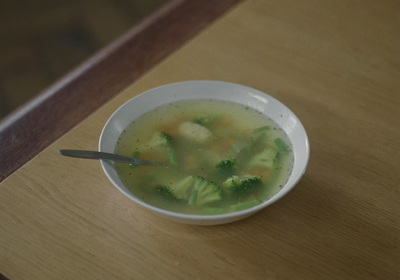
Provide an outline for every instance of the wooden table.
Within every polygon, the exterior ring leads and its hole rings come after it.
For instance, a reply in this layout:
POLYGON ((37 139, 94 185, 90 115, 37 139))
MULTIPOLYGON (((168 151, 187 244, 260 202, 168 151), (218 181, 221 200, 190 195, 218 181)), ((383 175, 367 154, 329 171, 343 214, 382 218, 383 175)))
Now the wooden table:
POLYGON ((15 279, 400 279, 400 213, 399 186, 400 141, 399 16, 400 1, 280 1, 246 0, 233 5, 235 1, 175 1, 142 26, 137 28, 51 88, 32 104, 3 123, 0 135, 3 179, 0 185, 0 268, 4 276, 15 279), (250 218, 226 225, 204 227, 183 225, 165 220, 134 204, 111 185, 102 171, 99 162, 60 157, 57 152, 60 148, 96 149, 101 129, 114 110, 127 100, 148 89, 171 82, 199 79, 223 80, 247 85, 269 93, 289 106, 302 121, 309 135, 311 147, 310 163, 305 176, 288 196, 250 218), (146 49, 151 55, 146 57, 140 52, 146 49), (21 151, 29 151, 29 156, 21 156, 21 151), (23 137, 24 129, 32 134, 23 137))

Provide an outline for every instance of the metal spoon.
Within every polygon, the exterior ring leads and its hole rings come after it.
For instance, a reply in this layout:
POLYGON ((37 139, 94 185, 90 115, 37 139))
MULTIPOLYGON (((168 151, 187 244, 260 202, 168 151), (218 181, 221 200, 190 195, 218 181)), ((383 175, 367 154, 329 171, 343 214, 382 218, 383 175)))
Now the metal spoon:
POLYGON ((63 149, 58 151, 60 154, 65 156, 82 158, 93 159, 99 159, 115 161, 128 163, 136 165, 156 165, 163 164, 163 163, 154 161, 144 160, 136 158, 110 153, 94 151, 82 150, 75 150, 63 149))

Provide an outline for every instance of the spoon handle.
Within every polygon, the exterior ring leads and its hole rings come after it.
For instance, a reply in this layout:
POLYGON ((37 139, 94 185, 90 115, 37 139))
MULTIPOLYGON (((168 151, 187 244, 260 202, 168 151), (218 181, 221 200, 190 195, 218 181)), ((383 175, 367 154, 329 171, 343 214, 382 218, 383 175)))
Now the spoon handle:
POLYGON ((103 152, 94 151, 82 150, 72 150, 64 149, 59 151, 60 154, 66 156, 82 158, 93 159, 100 159, 109 160, 128 163, 133 164, 158 164, 156 163, 151 161, 134 158, 115 154, 103 152))

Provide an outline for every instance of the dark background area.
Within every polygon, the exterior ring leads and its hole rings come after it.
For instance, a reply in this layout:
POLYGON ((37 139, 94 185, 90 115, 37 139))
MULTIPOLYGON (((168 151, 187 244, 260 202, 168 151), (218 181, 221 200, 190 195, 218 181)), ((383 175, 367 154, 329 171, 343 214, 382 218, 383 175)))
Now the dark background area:
POLYGON ((0 1, 0 120, 24 104, 85 60, 148 16, 155 12, 170 0, 99 0, 25 0, 23 1, 0 1))

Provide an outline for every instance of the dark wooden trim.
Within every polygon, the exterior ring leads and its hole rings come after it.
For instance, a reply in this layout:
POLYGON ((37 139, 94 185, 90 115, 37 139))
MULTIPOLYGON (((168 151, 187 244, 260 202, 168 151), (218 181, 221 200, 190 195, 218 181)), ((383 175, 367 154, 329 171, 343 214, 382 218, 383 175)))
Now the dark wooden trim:
POLYGON ((6 278, 0 271, 0 280, 8 280, 8 278, 6 278))
POLYGON ((175 50, 240 0, 172 0, 152 16, 134 28, 45 91, 32 101, 5 119, 0 124, 0 180, 4 179, 95 110, 175 50))

